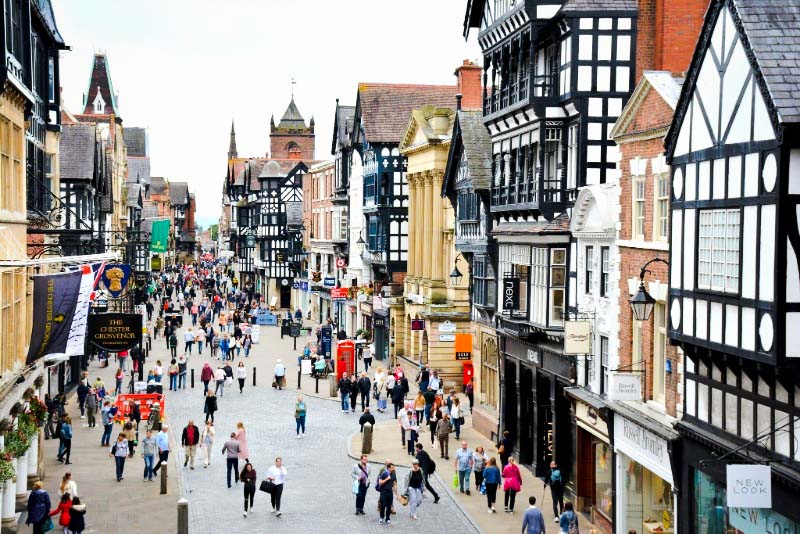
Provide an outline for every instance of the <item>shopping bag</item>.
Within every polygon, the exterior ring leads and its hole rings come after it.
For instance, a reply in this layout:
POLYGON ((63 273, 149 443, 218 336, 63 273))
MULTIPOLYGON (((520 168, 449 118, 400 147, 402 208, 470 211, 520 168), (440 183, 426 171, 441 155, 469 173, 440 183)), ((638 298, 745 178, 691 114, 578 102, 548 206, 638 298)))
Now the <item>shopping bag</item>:
POLYGON ((480 494, 485 495, 486 493, 486 485, 485 481, 482 481, 480 488, 480 494))
POLYGON ((352 485, 352 490, 353 494, 358 494, 359 488, 359 484, 358 480, 353 480, 352 485))
POLYGON ((459 488, 459 481, 458 472, 455 472, 454 474, 452 486, 454 490, 455 489, 459 488))
POLYGON ((54 525, 52 520, 49 516, 43 525, 42 530, 44 532, 48 532, 54 529, 54 525))

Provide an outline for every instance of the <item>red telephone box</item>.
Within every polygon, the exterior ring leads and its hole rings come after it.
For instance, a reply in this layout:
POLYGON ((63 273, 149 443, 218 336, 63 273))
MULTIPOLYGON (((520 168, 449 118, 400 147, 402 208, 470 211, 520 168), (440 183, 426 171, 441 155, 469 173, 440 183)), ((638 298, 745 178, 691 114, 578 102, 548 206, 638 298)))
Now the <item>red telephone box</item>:
POLYGON ((472 363, 463 363, 463 383, 464 387, 473 379, 474 375, 474 371, 472 363))
POLYGON ((354 373, 356 368, 355 349, 355 343, 351 340, 343 340, 337 344, 336 369, 337 380, 342 378, 343 373, 347 372, 349 376, 354 373))

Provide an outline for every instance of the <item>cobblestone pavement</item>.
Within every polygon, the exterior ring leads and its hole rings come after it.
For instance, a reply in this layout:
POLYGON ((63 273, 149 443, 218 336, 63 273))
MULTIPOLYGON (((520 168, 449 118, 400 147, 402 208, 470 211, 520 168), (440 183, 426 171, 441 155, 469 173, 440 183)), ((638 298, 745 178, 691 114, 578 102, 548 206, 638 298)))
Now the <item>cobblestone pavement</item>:
MULTIPOLYGON (((297 393, 290 390, 279 391, 271 389, 272 362, 278 353, 289 354, 290 340, 280 340, 278 328, 262 328, 261 341, 245 361, 248 366, 259 365, 258 386, 252 388, 252 378, 248 376, 244 394, 239 394, 237 384, 219 400, 219 410, 216 414, 216 440, 213 447, 212 464, 207 470, 202 467, 202 461, 197 462, 194 471, 183 467, 183 452, 175 453, 173 462, 180 470, 182 494, 189 499, 191 533, 220 532, 230 533, 264 531, 271 527, 287 531, 326 533, 357 532, 381 532, 388 528, 405 530, 417 527, 441 533, 465 533, 478 532, 472 520, 460 509, 447 491, 437 487, 443 499, 435 506, 432 499, 426 499, 418 513, 419 521, 410 520, 408 509, 398 505, 390 528, 378 524, 377 493, 370 488, 367 495, 366 516, 355 516, 350 474, 353 464, 347 453, 348 443, 357 426, 357 414, 342 414, 338 402, 308 397, 307 436, 303 439, 296 439, 293 413, 297 393), (282 517, 276 518, 270 512, 269 495, 256 491, 255 511, 243 518, 243 493, 241 485, 228 489, 226 485, 225 458, 221 452, 222 446, 239 421, 245 424, 251 460, 261 480, 276 456, 282 456, 288 475, 282 499, 282 517)), ((167 393, 167 412, 174 438, 179 438, 183 427, 191 417, 199 428, 204 420, 202 386, 198 379, 194 388, 167 393)), ((193 356, 188 367, 195 367, 197 379, 206 353, 200 358, 193 356)), ((401 484, 407 469, 402 468, 397 471, 401 484)), ((373 466, 373 479, 379 466, 373 466)), ((291 367, 287 374, 291 382, 291 367)))

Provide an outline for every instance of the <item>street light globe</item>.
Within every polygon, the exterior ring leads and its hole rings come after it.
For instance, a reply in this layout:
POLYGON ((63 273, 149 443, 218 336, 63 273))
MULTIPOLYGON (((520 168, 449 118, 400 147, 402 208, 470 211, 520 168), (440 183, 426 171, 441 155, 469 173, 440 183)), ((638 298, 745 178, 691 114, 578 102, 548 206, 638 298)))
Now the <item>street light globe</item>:
POLYGON ((453 285, 456 286, 460 285, 461 281, 463 277, 462 273, 458 270, 457 265, 455 265, 453 270, 450 274, 450 278, 453 285))

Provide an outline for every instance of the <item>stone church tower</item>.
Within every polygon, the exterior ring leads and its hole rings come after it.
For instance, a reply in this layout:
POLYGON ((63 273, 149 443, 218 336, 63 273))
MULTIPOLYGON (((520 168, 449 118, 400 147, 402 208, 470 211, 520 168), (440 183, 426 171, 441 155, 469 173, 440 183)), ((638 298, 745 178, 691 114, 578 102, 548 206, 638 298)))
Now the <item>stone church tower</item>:
POLYGON ((277 160, 299 160, 309 162, 315 160, 315 144, 314 121, 313 116, 307 126, 292 97, 292 99, 278 125, 275 125, 274 116, 270 119, 270 149, 269 158, 277 160))

